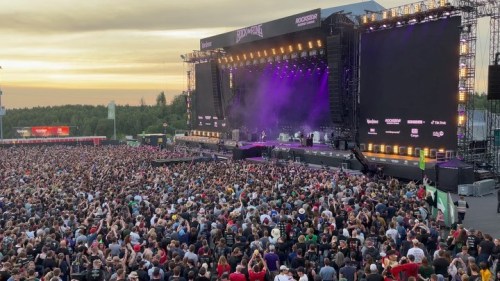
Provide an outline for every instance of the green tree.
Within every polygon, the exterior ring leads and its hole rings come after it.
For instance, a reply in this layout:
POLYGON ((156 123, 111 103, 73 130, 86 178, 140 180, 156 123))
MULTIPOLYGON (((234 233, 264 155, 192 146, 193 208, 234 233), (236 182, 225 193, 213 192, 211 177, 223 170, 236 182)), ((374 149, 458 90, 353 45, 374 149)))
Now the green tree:
POLYGON ((156 105, 158 106, 165 107, 167 104, 165 95, 163 91, 157 96, 156 101, 156 105))
MULTIPOLYGON (((70 126, 70 134, 73 136, 86 136, 101 135, 111 137, 113 133, 113 121, 107 119, 107 108, 103 106, 77 105, 64 105, 66 106, 40 107, 13 109, 9 109, 3 120, 5 138, 18 138, 15 129, 19 127, 46 126, 50 126, 61 125, 70 126)), ((140 106, 117 106, 116 110, 117 136, 121 136, 130 135, 134 136, 145 131, 148 133, 163 133, 162 123, 167 122, 169 126, 168 132, 171 133, 177 129, 186 129, 186 108, 185 99, 182 95, 174 98, 172 102, 163 106, 148 106, 142 98, 140 106)))

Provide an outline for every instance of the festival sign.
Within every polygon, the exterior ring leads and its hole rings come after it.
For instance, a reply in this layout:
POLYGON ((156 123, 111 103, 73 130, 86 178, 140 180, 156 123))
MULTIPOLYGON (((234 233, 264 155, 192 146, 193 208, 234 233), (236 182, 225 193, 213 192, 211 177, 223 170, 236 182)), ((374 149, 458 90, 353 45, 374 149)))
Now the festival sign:
POLYGON ((31 136, 34 137, 64 137, 69 136, 69 126, 34 126, 36 127, 31 127, 31 136))

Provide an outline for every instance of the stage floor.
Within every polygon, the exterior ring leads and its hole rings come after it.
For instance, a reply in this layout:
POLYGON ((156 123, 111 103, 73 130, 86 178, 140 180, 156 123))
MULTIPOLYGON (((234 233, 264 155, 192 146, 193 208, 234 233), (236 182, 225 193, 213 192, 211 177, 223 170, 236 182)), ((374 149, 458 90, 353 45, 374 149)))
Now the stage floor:
MULTIPOLYGON (((237 142, 232 140, 224 140, 224 146, 231 149, 237 146, 241 149, 248 149, 254 147, 272 147, 278 150, 286 151, 287 150, 302 151, 308 154, 312 154, 320 156, 345 158, 349 156, 353 153, 349 150, 342 150, 334 149, 330 144, 320 144, 316 143, 311 147, 302 146, 299 142, 283 142, 276 140, 249 142, 241 141, 237 142)), ((400 155, 377 153, 367 152, 363 152, 363 154, 369 161, 382 164, 395 164, 413 166, 418 166, 419 162, 419 158, 405 155, 400 155)), ((218 143, 219 140, 215 138, 188 136, 190 137, 179 137, 178 140, 191 143, 210 144, 214 145, 218 143)), ((426 158, 426 167, 433 167, 437 163, 435 159, 426 158)))
MULTIPOLYGON (((349 150, 338 150, 326 144, 315 144, 311 147, 303 147, 297 142, 281 142, 276 140, 272 140, 264 142, 249 142, 226 140, 221 144, 219 139, 203 137, 191 137, 176 138, 176 143, 183 143, 189 146, 193 146, 214 151, 220 151, 222 148, 233 153, 233 159, 235 156, 235 152, 242 154, 255 148, 261 149, 261 153, 267 157, 285 160, 292 160, 310 164, 314 164, 322 166, 339 167, 347 165, 345 169, 360 170, 363 168, 362 164, 355 158, 353 153, 349 150)), ((367 152, 363 152, 363 155, 369 163, 384 167, 384 173, 389 176, 407 179, 421 179, 422 171, 419 167, 419 158, 404 155, 384 154, 367 152)), ((432 180, 435 169, 436 160, 427 158, 425 165, 425 174, 429 174, 432 180)), ((249 155, 243 158, 254 158, 255 156, 249 155)), ((256 157, 254 161, 259 160, 256 157)))
MULTIPOLYGON (((300 145, 300 143, 296 142, 290 142, 270 141, 267 141, 263 142, 242 142, 242 144, 241 148, 256 146, 270 147, 296 149, 310 150, 319 151, 334 151, 334 150, 330 145, 322 144, 314 144, 311 148, 310 146, 308 147, 300 145)), ((349 151, 345 151, 346 153, 350 153, 349 151)))

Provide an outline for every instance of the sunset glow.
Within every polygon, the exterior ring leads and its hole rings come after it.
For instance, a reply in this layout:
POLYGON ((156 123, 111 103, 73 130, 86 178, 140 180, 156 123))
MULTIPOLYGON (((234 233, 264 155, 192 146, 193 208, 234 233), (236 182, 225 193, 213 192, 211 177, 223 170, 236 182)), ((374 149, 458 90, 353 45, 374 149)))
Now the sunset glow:
MULTIPOLYGON (((157 94, 163 90, 169 98, 186 90, 187 80, 186 75, 187 67, 179 56, 199 48, 199 39, 242 27, 275 19, 311 9, 344 5, 354 2, 345 0, 333 1, 320 0, 310 1, 288 0, 266 1, 262 0, 250 1, 217 0, 213 1, 194 0, 186 1, 175 0, 169 1, 154 0, 145 2, 128 0, 120 1, 75 1, 55 0, 47 1, 22 0, 18 1, 3 1, 0 6, 0 84, 4 93, 3 102, 7 108, 29 107, 47 105, 78 104, 104 104, 111 99, 120 104, 138 105, 141 98, 152 105, 157 94)), ((401 0, 379 0, 380 5, 390 7, 408 3, 401 0)))

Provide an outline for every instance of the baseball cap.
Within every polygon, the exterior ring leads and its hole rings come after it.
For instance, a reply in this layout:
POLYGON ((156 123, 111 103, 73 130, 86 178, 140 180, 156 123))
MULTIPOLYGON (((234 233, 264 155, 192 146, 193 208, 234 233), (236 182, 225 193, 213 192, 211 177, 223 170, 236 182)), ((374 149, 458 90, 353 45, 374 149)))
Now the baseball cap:
POLYGON ((280 271, 288 271, 289 270, 287 266, 283 265, 280 266, 280 271))
POLYGON ((141 245, 139 244, 137 244, 133 246, 133 250, 136 252, 140 252, 141 250, 141 245))

